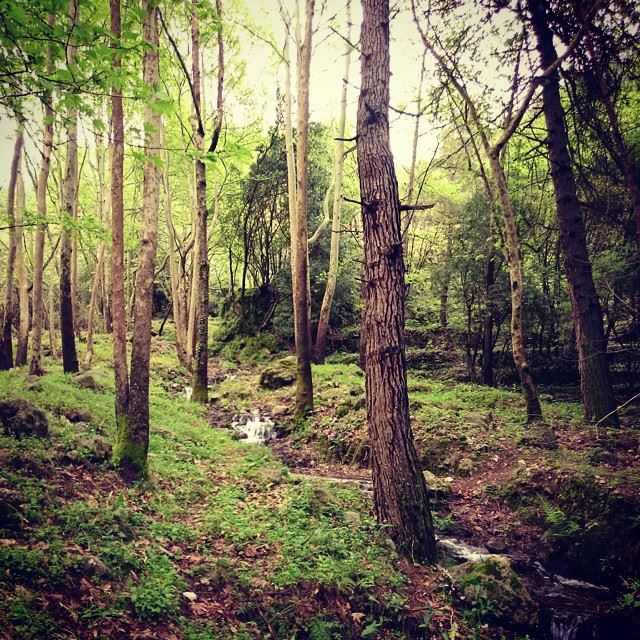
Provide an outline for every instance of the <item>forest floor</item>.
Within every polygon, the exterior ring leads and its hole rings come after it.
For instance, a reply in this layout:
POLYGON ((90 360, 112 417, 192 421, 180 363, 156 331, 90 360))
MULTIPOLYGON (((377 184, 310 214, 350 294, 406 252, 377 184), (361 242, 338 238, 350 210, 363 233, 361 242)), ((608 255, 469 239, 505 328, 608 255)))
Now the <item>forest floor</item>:
MULTIPOLYGON (((492 619, 490 603, 460 603, 451 598, 447 563, 427 568, 399 558, 390 542, 372 520, 370 495, 357 484, 324 482, 317 476, 363 479, 369 477, 362 374, 349 355, 314 368, 316 412, 305 424, 292 429, 293 387, 286 382, 290 361, 276 360, 264 350, 223 350, 211 362, 212 402, 206 410, 185 400, 187 378, 177 364, 171 342, 154 337, 152 362, 150 476, 148 482, 126 485, 109 465, 109 443, 113 436, 113 388, 108 341, 99 339, 91 375, 65 376, 51 359, 46 363, 50 373, 37 381, 27 380, 24 369, 0 373, 0 400, 19 397, 47 412, 49 437, 0 437, 0 638, 145 638, 201 640, 260 638, 525 638, 527 633, 505 629, 492 619), (255 409, 269 415, 289 433, 268 447, 233 441, 228 429, 234 414, 255 409), (260 377, 270 368, 282 386, 272 390, 260 387, 260 377)), ((518 393, 463 384, 412 372, 409 379, 413 426, 423 465, 438 476, 443 484, 433 514, 439 533, 513 555, 539 559, 555 572, 607 583, 627 610, 638 606, 638 492, 640 472, 636 418, 629 412, 620 431, 583 426, 577 405, 545 401, 544 407, 558 437, 556 449, 527 445, 518 393)))

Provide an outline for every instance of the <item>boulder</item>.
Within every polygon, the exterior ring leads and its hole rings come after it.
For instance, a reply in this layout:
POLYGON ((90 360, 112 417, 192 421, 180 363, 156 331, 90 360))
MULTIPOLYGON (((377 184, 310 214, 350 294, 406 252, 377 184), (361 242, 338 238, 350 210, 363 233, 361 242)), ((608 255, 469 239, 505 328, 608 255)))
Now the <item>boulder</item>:
POLYGON ((427 470, 426 469, 423 473, 427 485, 429 498, 436 503, 441 502, 447 502, 451 497, 453 492, 452 487, 452 477, 445 478, 439 477, 427 470))
POLYGON ((274 390, 294 384, 297 376, 295 358, 291 357, 287 357, 276 361, 264 369, 260 376, 259 385, 263 388, 274 390))
POLYGON ((484 617, 517 627, 532 627, 538 623, 538 609, 527 590, 513 569, 508 559, 498 555, 488 555, 481 560, 465 562, 452 568, 449 572, 455 598, 482 612, 484 617))
POLYGON ((539 448, 552 450, 558 448, 557 437, 554 430, 550 425, 543 423, 535 423, 526 427, 525 435, 520 440, 520 444, 539 448))
POLYGON ((25 436, 45 438, 48 434, 48 421, 46 415, 39 409, 25 400, 19 399, 8 400, 0 403, 0 422, 3 426, 5 435, 10 435, 19 438, 25 436))
POLYGON ((99 392, 105 392, 105 387, 101 383, 97 381, 95 374, 91 370, 86 372, 77 374, 74 377, 74 383, 78 386, 82 388, 91 390, 99 392))
POLYGON ((75 408, 64 409, 63 414, 68 421, 72 423, 87 423, 91 421, 91 414, 88 412, 81 409, 75 408))
POLYGON ((476 467, 475 463, 469 458, 462 458, 457 465, 457 470, 459 475, 464 476, 470 476, 475 471, 476 467))

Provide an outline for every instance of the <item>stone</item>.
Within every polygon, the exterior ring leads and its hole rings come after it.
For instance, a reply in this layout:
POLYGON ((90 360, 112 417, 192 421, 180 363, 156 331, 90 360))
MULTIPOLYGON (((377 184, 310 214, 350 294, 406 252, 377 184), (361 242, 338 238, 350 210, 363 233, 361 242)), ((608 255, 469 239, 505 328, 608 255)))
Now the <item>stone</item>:
POLYGON ((550 425, 543 423, 535 423, 528 426, 525 434, 520 440, 520 444, 545 449, 552 450, 558 448, 557 437, 554 430, 550 425))
POLYGON ((81 565, 83 572, 91 576, 94 576, 100 578, 105 578, 110 576, 110 572, 105 563, 95 556, 87 554, 82 557, 81 565))
POLYGON ((466 416, 466 421, 471 425, 480 427, 484 428, 488 428, 491 424, 491 416, 487 417, 479 413, 472 412, 466 416))
POLYGON ((63 453, 61 457, 62 462, 66 464, 82 464, 86 462, 100 464, 110 460, 112 453, 112 448, 111 444, 102 438, 97 437, 83 437, 78 439, 75 443, 75 447, 72 449, 63 453))
POLYGON ((0 422, 3 426, 5 435, 13 436, 17 438, 25 437, 36 437, 45 438, 48 434, 48 421, 45 413, 30 403, 22 399, 7 400, 9 401, 0 402, 0 422))
POLYGON ((247 434, 235 428, 231 431, 231 439, 234 440, 243 440, 248 438, 247 434))
POLYGON ((87 372, 79 373, 74 376, 74 383, 78 386, 82 388, 92 390, 98 392, 103 392, 107 389, 100 383, 97 380, 94 373, 90 371, 87 372))
POLYGON ((186 591, 182 593, 183 597, 191 602, 193 602, 197 601, 197 594, 193 592, 189 591, 186 591))
POLYGON ((451 498, 453 491, 451 481, 452 483, 452 478, 450 479, 439 477, 427 470, 423 470, 423 474, 427 485, 429 499, 437 503, 440 502, 446 502, 451 498))
POLYGON ((67 420, 72 423, 87 423, 91 421, 91 414, 88 412, 81 409, 74 408, 64 409, 63 414, 67 420))
POLYGON ((32 375, 28 375, 25 379, 25 388, 31 391, 38 392, 43 390, 42 382, 41 381, 40 376, 32 375))
POLYGON ((296 369, 295 358, 291 357, 287 357, 276 361, 264 369, 260 376, 259 383, 260 387, 272 390, 283 388, 294 384, 297 376, 296 369))
POLYGON ((465 562, 450 569, 449 573, 455 598, 472 606, 481 598, 488 603, 486 617, 514 627, 534 627, 538 622, 538 609, 527 590, 513 569, 508 559, 498 555, 489 555, 480 560, 465 562))
POLYGON ((458 474, 462 476, 470 476, 475 471, 476 467, 475 463, 469 458, 462 458, 458 463, 457 468, 458 474))
POLYGON ((495 554, 504 554, 507 550, 507 546, 504 541, 496 537, 492 537, 487 540, 486 545, 487 550, 495 554))
POLYGON ((359 513, 352 511, 344 511, 343 516, 344 524, 352 528, 358 528, 361 523, 361 517, 359 513))
POLYGON ((328 490, 322 486, 316 484, 312 489, 310 500, 310 511, 314 514, 321 513, 327 507, 332 506, 336 506, 338 502, 335 496, 328 490))

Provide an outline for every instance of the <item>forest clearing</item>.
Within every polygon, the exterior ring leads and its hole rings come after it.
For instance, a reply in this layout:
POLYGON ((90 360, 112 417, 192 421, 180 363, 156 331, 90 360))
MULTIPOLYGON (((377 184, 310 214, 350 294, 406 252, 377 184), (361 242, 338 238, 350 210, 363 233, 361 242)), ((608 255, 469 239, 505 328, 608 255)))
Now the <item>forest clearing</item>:
POLYGON ((602 640, 640 637, 640 135, 638 116, 640 13, 628 0, 360 0, 7 0, 0 3, 0 131, 5 142, 0 174, 0 273, 4 274, 0 318, 0 639, 318 640, 348 638, 407 639, 602 640))

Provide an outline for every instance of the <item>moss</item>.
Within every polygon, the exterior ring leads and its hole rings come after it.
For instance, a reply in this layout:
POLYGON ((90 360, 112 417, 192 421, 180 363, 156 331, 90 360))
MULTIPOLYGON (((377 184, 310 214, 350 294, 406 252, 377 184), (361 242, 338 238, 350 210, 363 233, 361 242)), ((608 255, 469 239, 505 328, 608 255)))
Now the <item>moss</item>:
POLYGON ((116 433, 115 444, 113 450, 113 463, 120 468, 124 478, 128 480, 146 479, 148 475, 148 468, 147 453, 144 446, 139 443, 132 441, 130 436, 131 430, 127 420, 125 416, 117 416, 116 421, 116 433))

